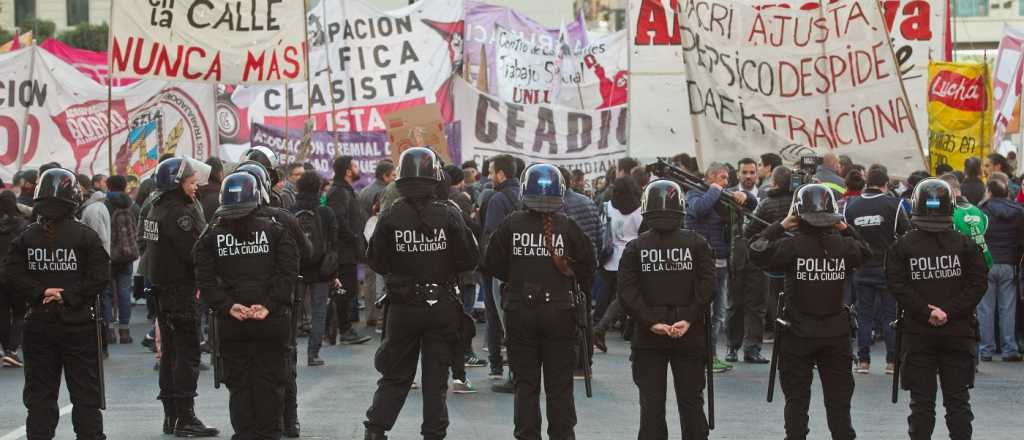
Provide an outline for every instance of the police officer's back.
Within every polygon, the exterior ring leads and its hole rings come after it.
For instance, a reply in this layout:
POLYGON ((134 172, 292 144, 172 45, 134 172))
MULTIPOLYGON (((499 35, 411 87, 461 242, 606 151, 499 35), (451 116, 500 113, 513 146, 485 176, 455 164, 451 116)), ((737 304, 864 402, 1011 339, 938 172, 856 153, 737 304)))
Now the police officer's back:
POLYGON ((231 419, 236 435, 248 438, 279 438, 281 433, 280 417, 284 400, 286 366, 281 362, 288 350, 291 320, 291 296, 298 270, 299 261, 295 242, 282 225, 272 219, 256 215, 260 196, 256 179, 245 173, 236 173, 225 179, 221 193, 221 204, 217 211, 214 224, 208 227, 195 246, 196 279, 203 298, 213 311, 218 331, 217 336, 224 367, 223 376, 231 395, 231 419))
POLYGON ((781 384, 786 397, 786 438, 803 439, 808 435, 808 415, 812 373, 816 367, 823 385, 828 425, 835 440, 849 440, 855 438, 849 409, 854 387, 851 369, 852 356, 850 351, 851 313, 843 304, 843 289, 849 272, 859 267, 871 254, 868 245, 860 239, 856 231, 842 222, 832 191, 823 185, 815 184, 801 187, 795 195, 792 214, 780 223, 775 223, 757 236, 750 246, 752 261, 766 271, 785 273, 784 302, 779 318, 791 325, 776 337, 781 343, 779 368, 782 379, 781 384), (787 229, 793 236, 785 236, 787 229))
POLYGON ((396 421, 414 379, 419 352, 423 354, 422 389, 424 411, 421 431, 425 439, 442 439, 447 434, 448 420, 445 398, 449 368, 453 360, 462 356, 459 340, 462 306, 456 292, 457 274, 475 267, 478 256, 477 246, 459 211, 449 204, 434 197, 441 171, 438 158, 428 148, 413 148, 403 152, 398 168, 397 188, 403 197, 382 213, 370 242, 368 255, 370 266, 385 278, 386 288, 383 341, 375 357, 375 367, 382 375, 366 417, 366 440, 383 440, 396 421))
POLYGON ((573 395, 573 372, 578 362, 575 349, 578 327, 576 307, 586 306, 574 303, 574 282, 581 283, 583 292, 588 292, 596 264, 593 245, 578 225, 560 212, 564 202, 565 185, 559 170, 547 163, 530 166, 523 174, 522 201, 527 210, 512 212, 495 230, 488 245, 483 272, 505 282, 503 297, 511 367, 515 378, 515 438, 539 439, 541 435, 540 388, 543 373, 549 425, 548 432, 551 438, 564 439, 574 438, 576 416, 573 395))
POLYGON ((904 311, 898 325, 903 335, 903 387, 911 392, 911 414, 908 419, 911 439, 931 438, 935 420, 936 376, 941 382, 947 425, 952 439, 966 439, 971 437, 973 415, 971 411, 969 391, 974 382, 976 331, 975 308, 987 290, 987 268, 980 248, 975 241, 953 229, 954 202, 951 189, 947 183, 936 179, 928 179, 919 183, 914 190, 912 223, 913 229, 895 243, 886 255, 886 270, 890 291, 904 311))
POLYGON ((5 264, 8 284, 27 302, 28 310, 24 333, 25 377, 24 403, 27 409, 26 431, 29 438, 52 439, 58 421, 57 398, 63 370, 74 407, 72 419, 78 438, 92 440, 105 439, 102 420, 99 364, 102 360, 96 332, 97 298, 109 281, 109 257, 96 232, 73 219, 73 213, 82 199, 75 175, 70 170, 49 169, 41 176, 34 195, 34 210, 37 220, 12 242, 5 264))
POLYGON ((708 422, 703 411, 702 391, 705 383, 705 367, 707 360, 705 315, 715 287, 715 264, 713 251, 705 239, 693 231, 680 229, 685 211, 681 189, 675 182, 659 180, 649 184, 644 192, 642 208, 645 224, 651 228, 626 245, 619 264, 618 291, 624 307, 634 319, 635 327, 631 341, 633 376, 640 393, 641 423, 638 439, 668 438, 665 414, 667 368, 671 365, 684 439, 708 438, 708 422))

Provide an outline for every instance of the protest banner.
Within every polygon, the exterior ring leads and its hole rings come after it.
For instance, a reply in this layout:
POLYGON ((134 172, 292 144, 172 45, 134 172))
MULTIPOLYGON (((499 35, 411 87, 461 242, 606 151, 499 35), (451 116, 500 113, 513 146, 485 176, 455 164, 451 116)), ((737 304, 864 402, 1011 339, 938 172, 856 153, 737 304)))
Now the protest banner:
POLYGON ((695 146, 692 123, 687 105, 686 71, 684 64, 680 35, 679 0, 630 0, 628 20, 629 32, 627 39, 629 72, 626 81, 629 85, 629 107, 637 117, 631 118, 629 130, 631 143, 630 156, 648 160, 658 157, 670 157, 684 152, 696 158, 697 150, 695 146))
POLYGON ((556 52, 558 48, 554 46, 543 46, 529 43, 524 34, 511 31, 500 26, 496 26, 495 58, 496 74, 494 81, 497 87, 497 96, 505 101, 520 104, 552 104, 552 93, 560 80, 560 66, 556 65, 556 52))
MULTIPOLYGON (((108 54, 104 52, 97 52, 75 48, 53 38, 46 40, 39 46, 100 84, 107 85, 109 80, 108 69, 108 54)), ((135 78, 124 77, 122 78, 113 78, 113 86, 117 87, 131 85, 139 80, 135 78)))
POLYGON ((309 88, 302 82, 279 86, 248 87, 235 92, 231 100, 246 112, 247 122, 282 127, 298 127, 305 123, 308 111, 314 120, 316 130, 346 132, 386 131, 385 117, 390 112, 427 103, 438 103, 446 123, 451 121, 451 81, 462 70, 463 0, 425 0, 398 10, 380 11, 359 0, 335 0, 310 10, 312 84, 309 88))
MULTIPOLYGON (((381 160, 393 158, 393 151, 386 131, 360 132, 340 132, 318 131, 312 131, 310 140, 311 150, 305 159, 327 180, 333 179, 334 172, 332 166, 334 158, 344 155, 351 156, 358 164, 361 172, 359 180, 352 186, 358 189, 373 182, 375 166, 381 160)), ((289 129, 287 138, 283 128, 255 124, 251 127, 252 137, 252 146, 266 146, 278 154, 280 163, 293 163, 299 159, 299 151, 305 133, 302 128, 289 129)), ((461 135, 459 124, 446 124, 444 128, 447 137, 457 149, 461 135)))
POLYGON ((127 87, 114 88, 108 117, 107 87, 96 82, 52 54, 37 47, 0 55, 0 132, 0 178, 9 181, 16 171, 54 161, 76 172, 88 174, 127 174, 141 176, 151 170, 160 154, 170 152, 203 160, 217 151, 216 131, 213 125, 214 87, 210 85, 144 80, 127 87), (111 130, 115 170, 111 172, 108 160, 108 126, 111 130))
MULTIPOLYGON (((528 17, 510 8, 473 1, 466 1, 464 58, 475 74, 479 75, 481 52, 485 52, 488 60, 493 60, 487 72, 491 79, 488 93, 498 94, 496 79, 498 70, 495 61, 497 54, 496 48, 497 36, 496 29, 499 27, 517 35, 530 46, 553 53, 559 40, 560 29, 547 27, 528 17)), ((580 52, 588 43, 588 36, 582 14, 578 14, 573 20, 565 24, 567 39, 574 52, 580 52)))
POLYGON ((988 67, 983 64, 932 62, 929 68, 930 88, 928 107, 929 111, 929 148, 930 172, 936 175, 936 167, 941 164, 947 164, 956 170, 963 170, 965 160, 970 157, 984 158, 991 149, 991 133, 988 125, 991 109, 991 84, 988 79, 988 67))
POLYGON ((300 1, 268 0, 180 0, 176 1, 111 1, 110 43, 111 61, 115 76, 162 78, 172 80, 235 84, 269 84, 301 80, 306 77, 305 53, 306 49, 305 9, 300 1))
POLYGON ((1024 65, 1024 31, 1004 25, 1003 32, 993 70, 992 86, 994 102, 993 113, 994 131, 993 138, 996 144, 1001 141, 1008 125, 1012 118, 1013 110, 1021 94, 1022 65, 1024 65))
POLYGON ((763 153, 777 153, 788 163, 805 154, 848 154, 855 162, 871 164, 885 157, 891 175, 907 175, 926 166, 912 108, 903 87, 898 64, 889 41, 880 4, 870 0, 835 0, 819 11, 778 8, 762 9, 747 3, 730 0, 689 1, 682 15, 682 41, 688 76, 689 107, 702 163, 735 161, 739 157, 754 157, 763 153))
POLYGON ((543 162, 583 171, 589 179, 601 176, 621 158, 626 156, 629 141, 627 134, 629 114, 627 106, 618 106, 600 110, 578 110, 547 105, 524 105, 506 102, 495 96, 482 93, 461 79, 455 85, 457 115, 462 124, 462 141, 464 145, 464 160, 475 160, 480 164, 485 159, 498 154, 509 154, 523 159, 528 163, 543 162))

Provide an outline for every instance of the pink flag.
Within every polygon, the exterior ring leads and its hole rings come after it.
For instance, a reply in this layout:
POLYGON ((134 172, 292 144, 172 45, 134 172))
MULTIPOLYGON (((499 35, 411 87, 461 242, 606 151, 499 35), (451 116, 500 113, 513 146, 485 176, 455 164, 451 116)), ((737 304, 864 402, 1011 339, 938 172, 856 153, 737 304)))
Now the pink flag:
POLYGON ((1013 116, 1013 111, 1021 92, 1021 68, 1024 52, 1024 30, 1009 27, 1004 25, 1004 32, 1000 43, 993 74, 994 122, 994 130, 993 145, 997 145, 1001 141, 1006 128, 1013 116))

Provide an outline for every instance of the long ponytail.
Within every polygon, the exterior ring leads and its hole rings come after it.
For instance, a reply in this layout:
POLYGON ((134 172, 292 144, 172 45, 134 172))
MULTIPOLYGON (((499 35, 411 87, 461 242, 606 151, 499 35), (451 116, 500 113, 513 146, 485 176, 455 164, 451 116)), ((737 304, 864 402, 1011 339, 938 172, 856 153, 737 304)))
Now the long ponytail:
POLYGON ((571 278, 575 278, 575 274, 569 264, 569 260, 564 254, 560 255, 556 253, 554 246, 555 237, 554 234, 554 220, 551 212, 542 214, 544 238, 543 242, 546 249, 550 255, 558 271, 565 276, 571 278))

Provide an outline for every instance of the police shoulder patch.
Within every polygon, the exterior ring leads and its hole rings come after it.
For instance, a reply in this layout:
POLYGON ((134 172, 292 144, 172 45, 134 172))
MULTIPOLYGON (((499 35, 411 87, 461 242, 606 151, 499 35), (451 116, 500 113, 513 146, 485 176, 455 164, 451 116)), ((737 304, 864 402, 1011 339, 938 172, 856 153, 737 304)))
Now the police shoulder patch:
POLYGON ((178 226, 182 231, 189 232, 194 229, 194 223, 191 217, 187 215, 182 215, 184 216, 179 217, 176 222, 178 226))

